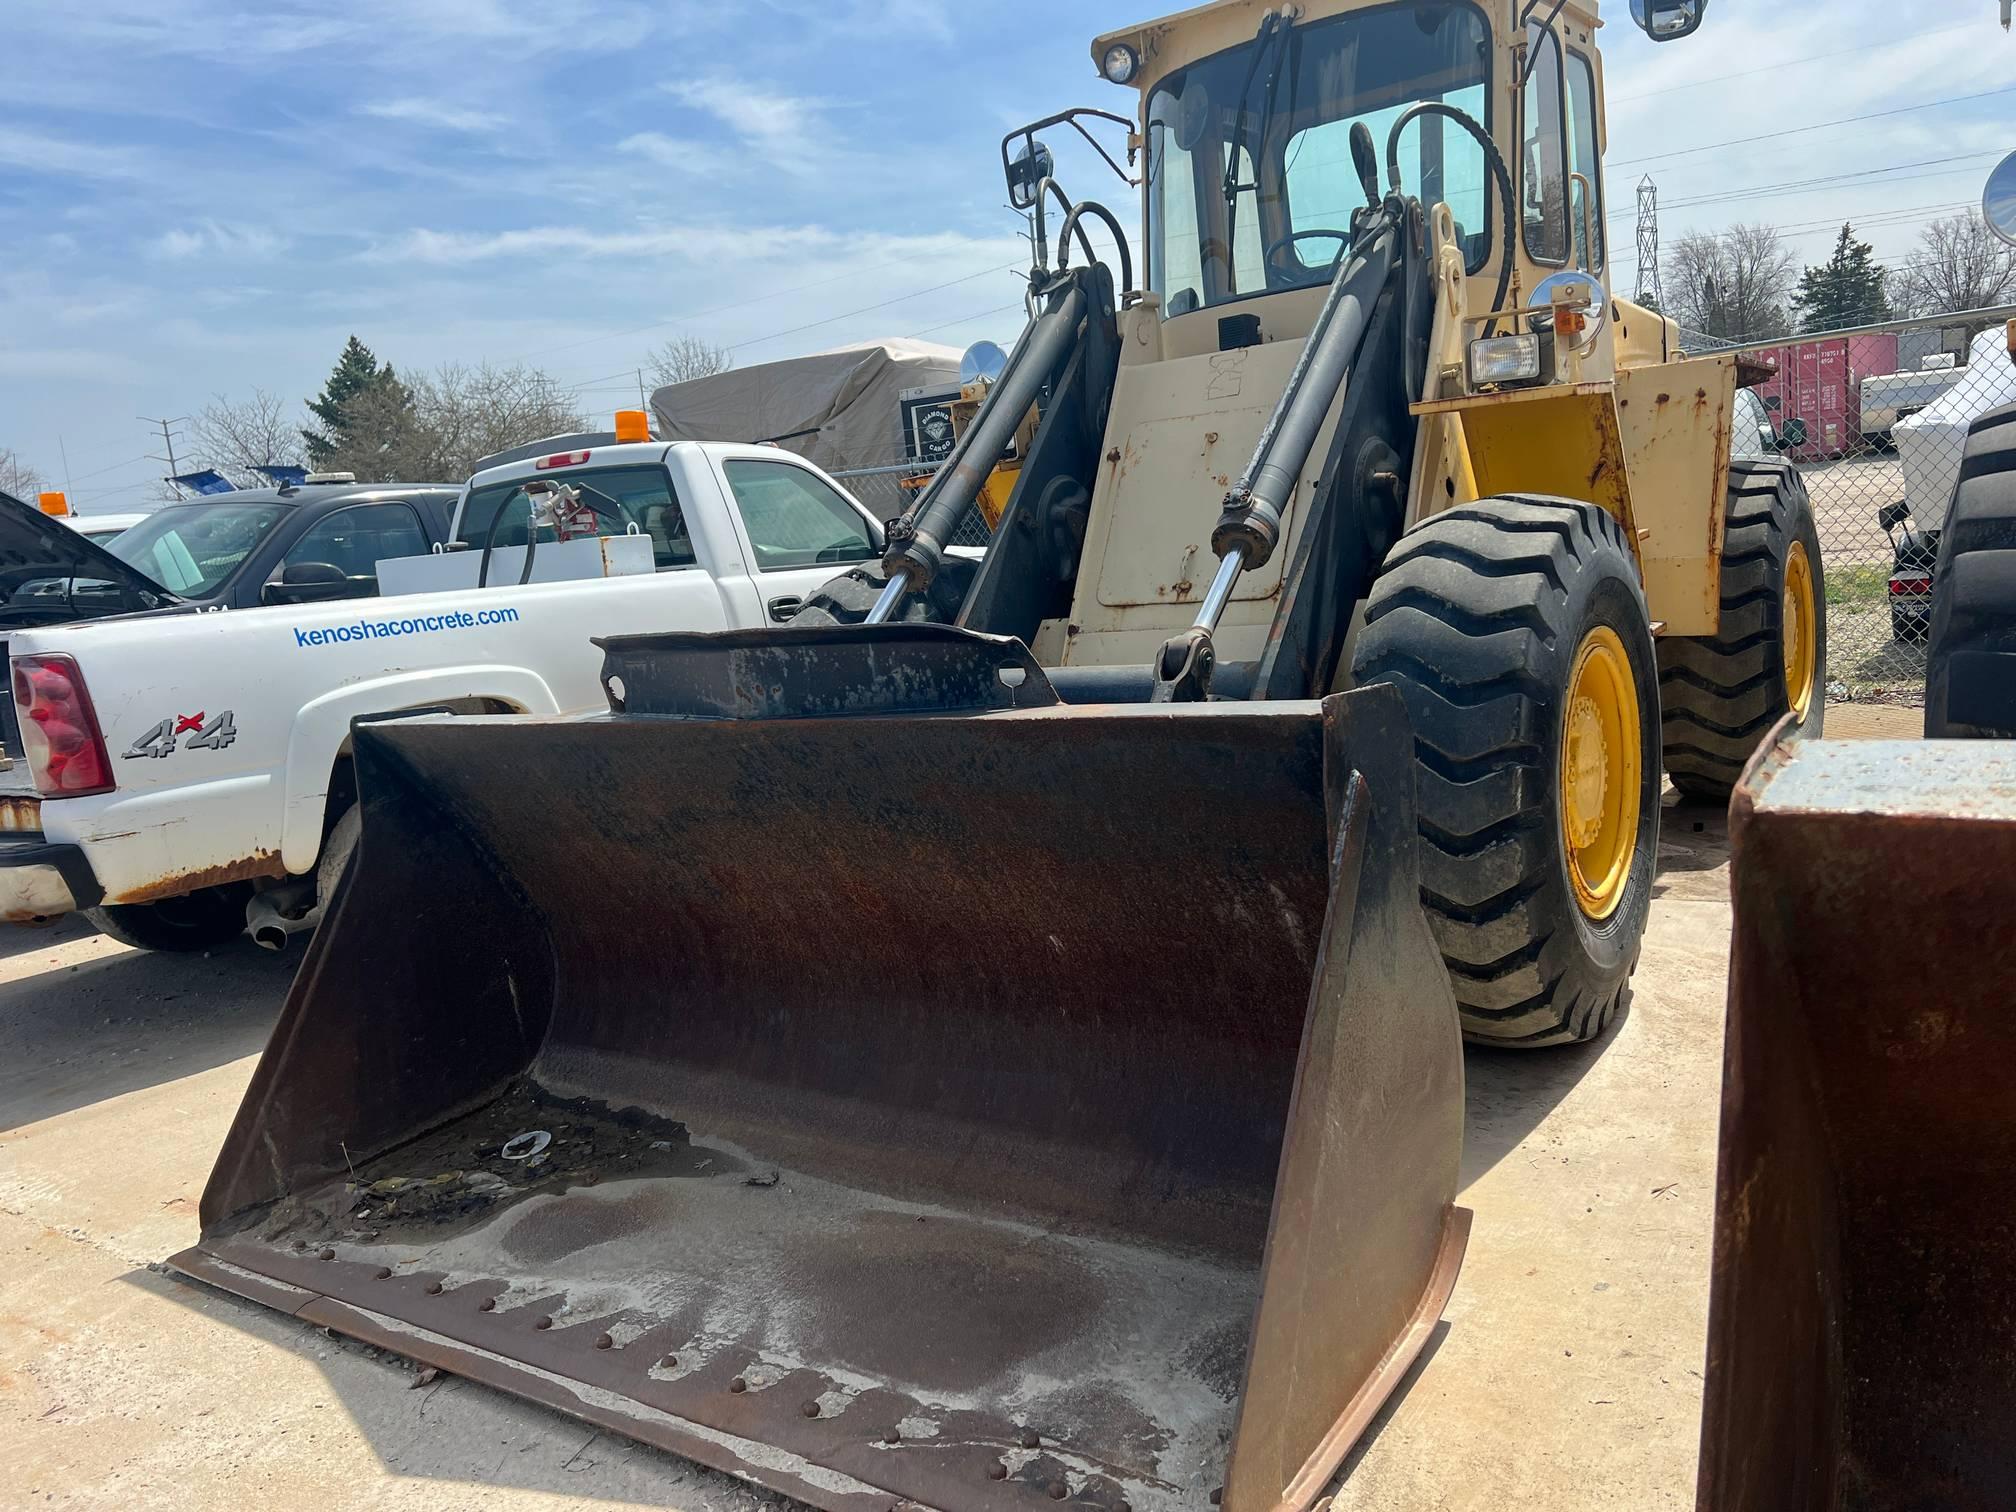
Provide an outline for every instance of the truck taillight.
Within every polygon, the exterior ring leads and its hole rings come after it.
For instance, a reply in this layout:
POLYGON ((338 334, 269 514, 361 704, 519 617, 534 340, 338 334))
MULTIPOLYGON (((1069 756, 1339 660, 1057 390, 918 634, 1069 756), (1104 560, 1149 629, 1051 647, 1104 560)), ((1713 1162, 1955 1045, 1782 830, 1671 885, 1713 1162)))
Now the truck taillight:
POLYGON ((70 655, 17 655, 13 660, 13 695, 18 709, 25 756, 37 788, 45 799, 101 793, 115 788, 109 755, 80 671, 70 655))

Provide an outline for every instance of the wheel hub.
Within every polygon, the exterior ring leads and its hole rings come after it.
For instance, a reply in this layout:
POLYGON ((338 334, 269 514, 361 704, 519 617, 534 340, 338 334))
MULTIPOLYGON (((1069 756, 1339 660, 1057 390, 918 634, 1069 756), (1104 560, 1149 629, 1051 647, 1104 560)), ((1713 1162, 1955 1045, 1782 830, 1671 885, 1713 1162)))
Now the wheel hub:
POLYGON ((1577 649, 1563 710, 1558 791, 1561 842, 1577 902, 1586 917, 1601 921, 1615 912, 1624 898, 1636 853, 1640 806, 1642 725, 1636 683, 1624 643, 1613 629, 1599 625, 1588 631, 1577 649))
POLYGON ((1781 640, 1784 678, 1788 707, 1802 721, 1809 711, 1817 675, 1817 615, 1812 568, 1803 541, 1794 541, 1789 548, 1785 565, 1781 609, 1781 640))

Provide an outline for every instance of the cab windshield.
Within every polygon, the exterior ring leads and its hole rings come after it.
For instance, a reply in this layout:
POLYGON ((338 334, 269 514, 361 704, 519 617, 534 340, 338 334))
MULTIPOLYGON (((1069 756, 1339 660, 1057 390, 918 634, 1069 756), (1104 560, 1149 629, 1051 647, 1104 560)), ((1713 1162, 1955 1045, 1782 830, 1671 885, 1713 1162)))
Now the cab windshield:
MULTIPOLYGON (((1370 129, 1384 175, 1386 138, 1395 119, 1417 102, 1438 101, 1463 110, 1488 130, 1489 27, 1474 5, 1395 4, 1261 33, 1247 44, 1202 60, 1159 81, 1149 98, 1147 138, 1149 281, 1169 316, 1254 295, 1328 282, 1348 234, 1352 212, 1366 202, 1349 150, 1350 127, 1360 121, 1370 129)), ((1448 204, 1471 272, 1482 269, 1491 244, 1484 150, 1459 124, 1430 115, 1409 123, 1398 146, 1403 189, 1424 202, 1448 204)))

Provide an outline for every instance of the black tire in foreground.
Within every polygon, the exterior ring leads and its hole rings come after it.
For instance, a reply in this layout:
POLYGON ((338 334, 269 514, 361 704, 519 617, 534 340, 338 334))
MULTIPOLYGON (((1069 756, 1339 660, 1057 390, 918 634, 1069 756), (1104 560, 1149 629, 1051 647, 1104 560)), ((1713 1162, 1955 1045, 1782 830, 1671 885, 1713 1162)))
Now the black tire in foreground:
POLYGON ((151 903, 104 905, 86 910, 86 915, 101 932, 134 948, 168 952, 186 952, 212 948, 227 943, 245 931, 245 909, 253 890, 249 883, 234 883, 202 889, 196 892, 151 903))
POLYGON ((1925 733, 1928 738, 2016 738, 2016 405, 2007 405, 1980 416, 1970 426, 1959 479, 1948 516, 1935 577, 1928 645, 1925 733))
POLYGON ((1720 627, 1713 637, 1665 636, 1658 641, 1665 767, 1676 788, 1691 798, 1726 801, 1749 758, 1787 711, 1798 712, 1797 737, 1819 737, 1824 719, 1826 668, 1825 598, 1820 546, 1805 485, 1789 462, 1732 462, 1727 490, 1720 586, 1720 627))
POLYGON ((1656 670, 1646 602, 1635 562, 1617 521, 1597 506, 1550 497, 1512 496, 1452 509, 1422 523, 1395 543, 1371 592, 1352 663, 1356 683, 1392 683, 1404 693, 1415 735, 1423 903, 1452 979, 1465 1035, 1475 1043, 1528 1048, 1589 1040, 1603 1031, 1622 1001, 1639 954, 1656 862, 1659 782, 1656 670))

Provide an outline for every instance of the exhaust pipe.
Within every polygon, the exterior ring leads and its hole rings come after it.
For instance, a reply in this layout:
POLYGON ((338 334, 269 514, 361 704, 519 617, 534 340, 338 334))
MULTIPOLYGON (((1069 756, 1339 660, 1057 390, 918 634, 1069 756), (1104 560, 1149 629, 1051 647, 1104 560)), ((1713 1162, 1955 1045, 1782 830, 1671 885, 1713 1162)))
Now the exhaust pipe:
POLYGON ((317 903, 314 877, 304 877, 256 894, 246 906, 246 926, 254 941, 263 948, 277 952, 285 950, 291 935, 313 930, 320 921, 321 909, 317 903))

